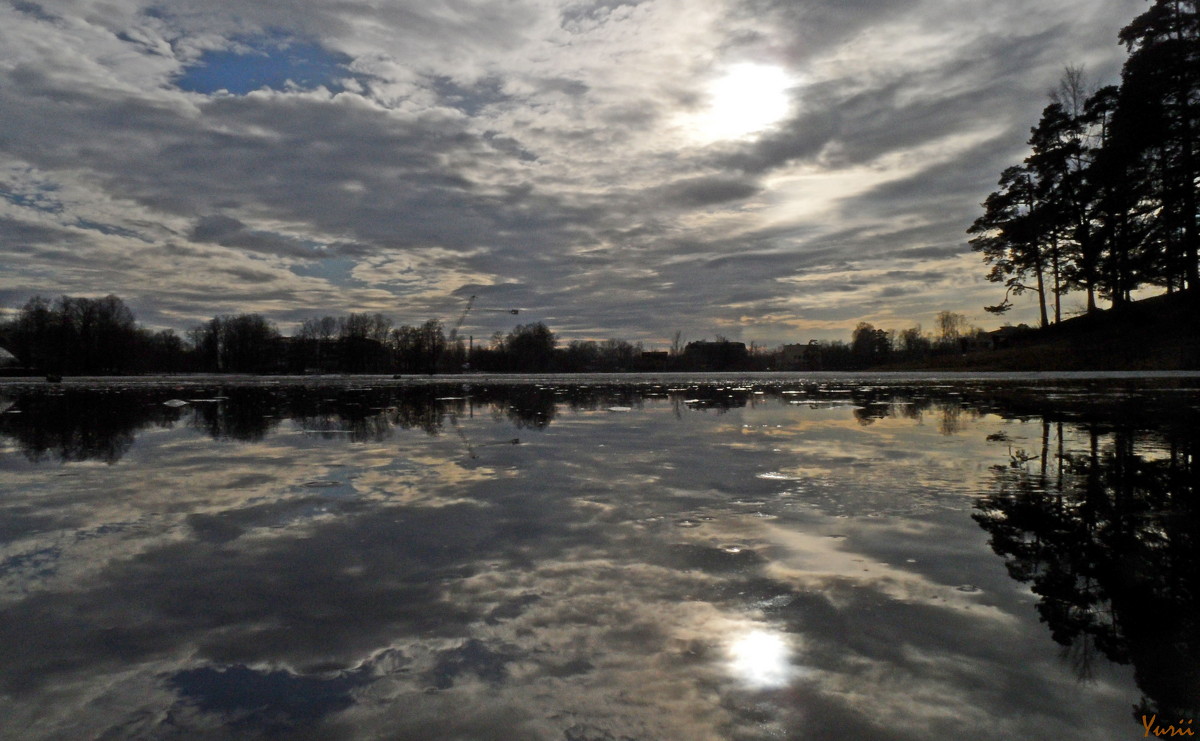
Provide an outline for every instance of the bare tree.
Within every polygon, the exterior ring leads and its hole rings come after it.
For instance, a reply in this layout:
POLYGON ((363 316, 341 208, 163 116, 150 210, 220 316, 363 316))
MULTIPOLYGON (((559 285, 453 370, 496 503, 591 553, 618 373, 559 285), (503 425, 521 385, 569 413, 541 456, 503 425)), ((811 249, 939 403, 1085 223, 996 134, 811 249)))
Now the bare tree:
POLYGON ((971 329, 965 315, 949 311, 940 311, 936 318, 938 344, 944 346, 950 346, 955 344, 962 338, 970 334, 971 329))

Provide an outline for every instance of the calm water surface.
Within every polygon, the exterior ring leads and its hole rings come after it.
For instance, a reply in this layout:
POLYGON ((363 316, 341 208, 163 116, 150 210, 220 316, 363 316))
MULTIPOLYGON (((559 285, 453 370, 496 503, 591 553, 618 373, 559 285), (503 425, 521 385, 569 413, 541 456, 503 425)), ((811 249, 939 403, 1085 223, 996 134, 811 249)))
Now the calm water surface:
POLYGON ((1200 378, 776 378, 472 379, 469 384, 387 379, 283 380, 207 379, 0 385, 0 737, 18 739, 372 738, 401 739, 1120 739, 1145 737, 1144 715, 1163 726, 1196 717, 1200 688, 1198 439, 1200 378))

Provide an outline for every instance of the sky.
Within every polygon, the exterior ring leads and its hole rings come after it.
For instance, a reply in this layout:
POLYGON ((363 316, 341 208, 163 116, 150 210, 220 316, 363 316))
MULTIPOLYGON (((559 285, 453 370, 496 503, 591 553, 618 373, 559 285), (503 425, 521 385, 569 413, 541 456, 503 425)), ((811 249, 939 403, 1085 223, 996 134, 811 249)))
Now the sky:
MULTIPOLYGON (((14 312, 33 295, 121 296, 145 327, 184 330, 221 313, 259 312, 287 333, 308 317, 378 311, 409 325, 435 317, 452 326, 472 295, 478 296, 461 332, 483 336, 542 320, 564 340, 621 338, 664 350, 676 330, 687 340, 721 337, 764 345, 848 338, 856 323, 932 329, 937 311, 956 311, 989 330, 1001 322, 981 309, 1003 297, 965 234, 1003 168, 1024 159, 1030 129, 1068 65, 1081 66, 1094 85, 1116 82, 1125 53, 1116 33, 1147 6, 1144 0, 618 0, 295 0, 190 0, 185 4, 139 0, 0 0, 0 311, 14 312)), ((1033 321, 1033 298, 1026 295, 1006 321, 1033 321)))

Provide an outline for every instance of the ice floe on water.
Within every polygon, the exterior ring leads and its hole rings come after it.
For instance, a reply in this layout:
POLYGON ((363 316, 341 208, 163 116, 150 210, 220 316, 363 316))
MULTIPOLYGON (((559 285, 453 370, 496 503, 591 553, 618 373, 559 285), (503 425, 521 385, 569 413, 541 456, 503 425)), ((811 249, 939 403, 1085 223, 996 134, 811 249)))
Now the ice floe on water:
POLYGON ((768 471, 756 475, 756 478, 765 480, 788 481, 795 481, 802 480, 803 477, 776 471, 768 471))

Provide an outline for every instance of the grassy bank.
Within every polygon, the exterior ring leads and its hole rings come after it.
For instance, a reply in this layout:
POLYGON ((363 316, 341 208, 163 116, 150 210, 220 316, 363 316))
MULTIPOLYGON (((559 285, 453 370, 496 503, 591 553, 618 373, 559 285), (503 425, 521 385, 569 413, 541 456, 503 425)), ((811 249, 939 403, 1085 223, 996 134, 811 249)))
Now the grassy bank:
POLYGON ((933 358, 924 363, 888 366, 893 370, 932 369, 975 371, 1074 371, 1097 370, 1200 370, 1200 294, 1193 290, 1141 300, 1120 308, 1101 311, 1091 315, 1072 318, 1043 329, 1034 330, 1014 338, 1008 347, 933 358))

